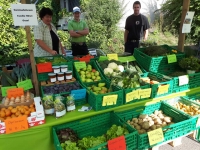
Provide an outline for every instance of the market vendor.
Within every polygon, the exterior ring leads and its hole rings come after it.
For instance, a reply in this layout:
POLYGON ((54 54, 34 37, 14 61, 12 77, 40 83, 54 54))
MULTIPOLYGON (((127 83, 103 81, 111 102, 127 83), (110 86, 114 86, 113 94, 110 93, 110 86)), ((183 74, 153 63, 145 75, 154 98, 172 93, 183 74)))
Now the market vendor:
POLYGON ((85 21, 80 19, 80 16, 81 12, 79 7, 74 7, 73 10, 74 19, 68 22, 68 29, 71 37, 72 53, 73 56, 82 55, 87 55, 88 53, 88 48, 86 44, 86 35, 90 34, 89 33, 89 30, 87 25, 85 21))
POLYGON ((66 54, 64 49, 57 34, 57 32, 55 26, 51 23, 53 14, 52 9, 43 7, 40 11, 39 14, 40 20, 37 27, 36 25, 33 30, 34 34, 35 43, 34 52, 34 56, 37 57, 46 56, 50 56, 54 55, 61 54, 65 55, 66 54))

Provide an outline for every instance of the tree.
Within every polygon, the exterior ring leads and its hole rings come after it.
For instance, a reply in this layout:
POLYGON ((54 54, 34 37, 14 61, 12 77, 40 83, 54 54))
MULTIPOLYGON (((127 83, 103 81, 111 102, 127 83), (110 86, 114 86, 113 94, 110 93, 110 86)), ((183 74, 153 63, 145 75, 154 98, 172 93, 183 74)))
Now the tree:
POLYGON ((11 11, 10 10, 10 4, 17 3, 17 0, 8 0, 4 1, 0 1, 0 7, 1 5, 0 12, 0 65, 4 65, 13 63, 19 55, 20 56, 26 54, 28 54, 28 46, 27 44, 25 31, 24 29, 20 27, 16 29, 17 28, 14 28, 13 20, 11 11))
MULTIPOLYGON (((174 32, 172 31, 176 30, 178 34, 179 32, 181 18, 181 14, 182 10, 183 0, 167 0, 166 3, 164 3, 161 9, 164 15, 164 19, 163 28, 164 30, 168 30, 174 32)), ((187 36, 188 36, 195 42, 199 42, 200 38, 200 26, 199 28, 200 20, 200 16, 199 18, 200 12, 200 5, 199 0, 191 0, 190 2, 190 6, 189 10, 191 11, 195 11, 195 15, 193 19, 191 31, 187 36)))

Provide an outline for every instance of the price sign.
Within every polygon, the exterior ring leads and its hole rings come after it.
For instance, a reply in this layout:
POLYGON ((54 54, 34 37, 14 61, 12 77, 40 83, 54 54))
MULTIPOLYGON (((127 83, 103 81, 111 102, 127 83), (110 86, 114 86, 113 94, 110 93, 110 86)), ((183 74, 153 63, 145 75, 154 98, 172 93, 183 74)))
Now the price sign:
POLYGON ((133 91, 129 93, 126 94, 126 102, 129 102, 135 99, 139 99, 139 92, 140 91, 137 90, 133 91))
POLYGON ((126 59, 127 57, 127 61, 135 61, 136 60, 134 56, 127 56, 126 59))
POLYGON ((149 98, 151 95, 151 90, 153 89, 149 88, 147 89, 143 89, 139 90, 139 94, 141 99, 144 98, 149 98))
POLYGON ((175 54, 171 54, 173 55, 167 55, 168 63, 172 63, 177 62, 177 58, 175 54))
POLYGON ((24 95, 24 89, 22 88, 15 88, 11 89, 8 89, 7 92, 7 96, 8 98, 22 96, 20 95, 24 95))
POLYGON ((101 61, 108 60, 108 57, 106 56, 100 56, 98 61, 101 61))
POLYGON ((2 96, 7 96, 7 90, 10 89, 16 88, 16 86, 10 86, 6 87, 1 87, 2 96))
POLYGON ((118 60, 118 55, 116 54, 107 54, 108 60, 118 60))
POLYGON ((39 73, 52 72, 53 72, 52 65, 52 63, 51 62, 47 62, 45 63, 40 63, 36 65, 37 67, 38 74, 39 73))
POLYGON ((71 93, 73 96, 75 100, 82 99, 86 97, 86 89, 81 89, 77 90, 72 90, 71 93))
POLYGON ((150 145, 153 145, 163 141, 164 139, 162 128, 158 128, 158 129, 151 131, 147 132, 149 140, 150 145))
POLYGON ((157 90, 158 95, 166 93, 168 93, 169 88, 169 84, 165 85, 162 85, 158 87, 158 92, 157 90))
POLYGON ((114 139, 108 141, 108 149, 111 150, 126 150, 126 146, 125 137, 123 136, 119 136, 121 137, 118 137, 114 139))
POLYGON ((86 68, 86 63, 84 62, 74 62, 75 66, 77 70, 84 68, 86 68))
POLYGON ((119 95, 109 95, 107 96, 103 96, 103 101, 102 106, 111 105, 112 105, 116 104, 118 96, 119 95))
POLYGON ((189 79, 188 75, 185 75, 177 77, 179 78, 179 86, 181 86, 189 83, 189 79))
POLYGON ((5 120, 6 131, 6 135, 7 134, 20 131, 25 130, 29 129, 28 128, 28 123, 27 118, 26 116, 22 116, 20 117, 8 119, 5 120))
POLYGON ((23 88, 24 90, 28 90, 33 88, 33 85, 30 79, 20 82, 17 83, 17 86, 23 88))

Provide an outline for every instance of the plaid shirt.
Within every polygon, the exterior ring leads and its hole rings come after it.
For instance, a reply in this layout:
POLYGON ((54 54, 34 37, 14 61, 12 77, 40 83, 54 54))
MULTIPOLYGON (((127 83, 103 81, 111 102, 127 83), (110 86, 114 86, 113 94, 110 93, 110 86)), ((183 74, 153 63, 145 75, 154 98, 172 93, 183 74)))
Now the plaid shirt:
MULTIPOLYGON (((35 40, 38 39, 42 40, 51 50, 52 48, 52 39, 50 33, 49 27, 42 21, 41 20, 38 24, 38 26, 35 26, 33 30, 34 34, 34 38, 35 40)), ((34 52, 34 56, 37 57, 48 56, 52 56, 51 54, 41 48, 37 43, 36 41, 35 43, 34 52)), ((56 29, 52 23, 51 25, 52 29, 57 36, 58 36, 57 33, 56 29)), ((60 44, 59 45, 59 53, 62 54, 60 44)))

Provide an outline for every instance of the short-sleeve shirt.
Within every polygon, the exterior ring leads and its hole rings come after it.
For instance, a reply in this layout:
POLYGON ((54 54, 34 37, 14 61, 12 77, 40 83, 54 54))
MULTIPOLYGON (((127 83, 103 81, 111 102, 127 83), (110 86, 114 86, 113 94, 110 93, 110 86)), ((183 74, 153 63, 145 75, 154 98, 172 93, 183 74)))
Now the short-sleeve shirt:
MULTIPOLYGON (((74 30, 72 31, 80 31, 85 29, 88 28, 88 27, 85 21, 83 20, 78 21, 78 22, 73 19, 74 20, 70 20, 68 23, 68 30, 70 31, 74 30)), ((86 42, 86 36, 82 36, 80 37, 76 37, 78 38, 71 37, 71 41, 74 42, 86 42)))
POLYGON ((126 20, 125 29, 129 31, 127 39, 127 41, 132 40, 140 40, 143 36, 143 32, 148 29, 150 28, 150 27, 147 17, 145 17, 145 16, 141 14, 136 16, 137 15, 132 14, 134 15, 129 16, 126 20))
MULTIPOLYGON (((38 26, 34 26, 33 30, 34 34, 34 38, 35 40, 38 39, 42 40, 50 49, 54 49, 53 48, 52 40, 49 28, 42 20, 40 22, 39 20, 38 26)), ((35 42, 34 51, 34 56, 37 57, 48 56, 52 56, 51 54, 41 48, 37 43, 38 42, 35 42)), ((51 27, 54 33, 58 36, 57 33, 55 26, 52 24, 51 23, 51 27)), ((61 48, 59 43, 59 52, 61 55, 61 48)))

